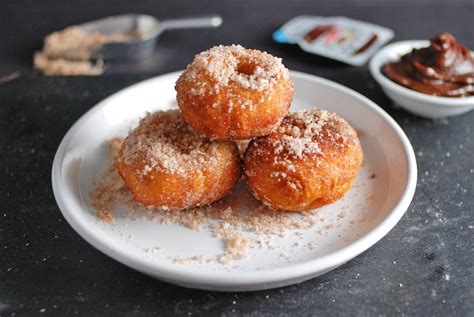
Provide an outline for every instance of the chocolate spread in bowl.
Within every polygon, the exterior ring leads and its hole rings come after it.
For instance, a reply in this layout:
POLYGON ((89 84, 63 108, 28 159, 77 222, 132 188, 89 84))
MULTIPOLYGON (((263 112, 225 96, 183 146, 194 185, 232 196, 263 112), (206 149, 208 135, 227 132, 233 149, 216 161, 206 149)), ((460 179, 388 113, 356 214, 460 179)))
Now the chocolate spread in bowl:
POLYGON ((410 53, 403 55, 399 61, 382 65, 382 72, 390 79, 399 84, 416 91, 431 95, 450 97, 461 97, 474 95, 474 54, 467 48, 458 43, 452 35, 448 33, 443 33, 430 40, 430 46, 419 49, 413 49, 410 53))

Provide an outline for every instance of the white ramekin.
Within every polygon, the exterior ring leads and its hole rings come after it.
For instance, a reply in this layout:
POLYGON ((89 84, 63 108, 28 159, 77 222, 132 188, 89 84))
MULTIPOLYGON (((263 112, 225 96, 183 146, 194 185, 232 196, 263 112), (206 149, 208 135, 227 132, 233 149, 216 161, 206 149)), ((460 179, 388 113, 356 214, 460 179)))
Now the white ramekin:
POLYGON ((419 48, 429 46, 429 41, 419 40, 411 40, 409 41, 403 41, 390 44, 379 50, 371 60, 369 65, 370 73, 379 84, 387 95, 394 101, 395 105, 403 108, 410 112, 422 117, 435 119, 459 115, 474 109, 474 96, 464 97, 442 97, 429 95, 412 90, 398 84, 386 77, 381 71, 381 67, 386 63, 399 60, 401 56, 409 52, 414 48, 419 48))

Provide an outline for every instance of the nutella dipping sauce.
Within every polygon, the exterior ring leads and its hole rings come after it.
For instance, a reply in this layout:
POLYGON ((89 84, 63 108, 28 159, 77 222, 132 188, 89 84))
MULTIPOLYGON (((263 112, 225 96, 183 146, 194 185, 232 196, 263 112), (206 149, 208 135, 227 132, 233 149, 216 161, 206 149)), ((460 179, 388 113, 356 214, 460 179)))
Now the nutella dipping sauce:
POLYGON ((409 53, 401 57, 400 61, 386 64, 382 68, 382 72, 393 81, 410 89, 430 95, 450 97, 461 97, 474 95, 474 54, 467 48, 458 43, 452 35, 448 33, 443 33, 430 40, 430 46, 419 49, 414 49, 409 53))

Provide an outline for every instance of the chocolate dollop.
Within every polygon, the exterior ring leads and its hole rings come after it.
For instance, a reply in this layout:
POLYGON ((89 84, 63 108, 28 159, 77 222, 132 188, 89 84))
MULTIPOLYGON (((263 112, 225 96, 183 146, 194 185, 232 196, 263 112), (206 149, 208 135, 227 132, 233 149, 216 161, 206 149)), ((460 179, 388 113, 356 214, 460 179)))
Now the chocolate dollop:
POLYGON ((458 43, 454 37, 448 33, 443 33, 438 35, 430 41, 430 46, 419 49, 414 49, 409 53, 402 56, 400 61, 386 64, 382 66, 382 72, 389 78, 395 82, 413 90, 423 93, 432 95, 450 97, 461 97, 474 95, 474 54, 469 49, 458 43))

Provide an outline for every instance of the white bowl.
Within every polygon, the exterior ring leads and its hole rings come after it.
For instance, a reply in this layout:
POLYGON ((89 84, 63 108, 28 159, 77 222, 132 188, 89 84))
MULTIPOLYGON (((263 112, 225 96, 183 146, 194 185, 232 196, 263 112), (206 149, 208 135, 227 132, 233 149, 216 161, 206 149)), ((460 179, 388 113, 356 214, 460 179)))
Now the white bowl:
POLYGON ((410 112, 422 117, 435 119, 459 115, 474 109, 474 96, 464 97, 442 97, 429 95, 412 90, 396 83, 385 76, 381 71, 381 67, 387 63, 399 60, 401 56, 409 52, 414 48, 428 47, 430 41, 418 40, 411 40, 393 43, 386 46, 376 53, 370 62, 369 67, 371 73, 374 78, 380 85, 385 93, 399 106, 410 112))
POLYGON ((286 237, 272 237, 275 250, 253 249, 249 258, 239 260, 228 266, 213 262, 185 264, 175 264, 171 258, 179 256, 186 258, 198 255, 213 256, 223 252, 223 241, 214 237, 207 228, 195 231, 176 224, 165 224, 145 219, 136 221, 117 216, 115 225, 98 220, 91 206, 89 195, 94 181, 105 167, 107 160, 107 141, 116 136, 125 135, 147 111, 163 110, 176 106, 174 85, 180 73, 176 72, 147 80, 120 91, 101 102, 81 117, 68 132, 60 144, 53 162, 52 177, 53 192, 62 213, 73 229, 93 246, 121 263, 154 277, 173 283, 189 287, 214 290, 235 291, 261 290, 297 283, 325 273, 343 264, 366 250, 380 240, 396 225, 407 209, 415 192, 417 177, 416 161, 411 144, 402 130, 393 119, 378 106, 363 96, 343 86, 318 77, 296 72, 291 72, 296 93, 291 110, 310 108, 316 105, 337 113, 348 120, 358 131, 364 151, 364 164, 359 172, 354 186, 343 199, 318 210, 318 217, 325 218, 310 228, 290 232, 286 237), (316 248, 307 248, 307 243, 316 239, 316 248), (146 252, 153 247, 163 248, 160 252, 146 252), (290 262, 282 253, 292 254, 290 262), (338 216, 345 209, 345 217, 338 216), (329 229, 324 229, 331 223, 335 224, 329 229))

